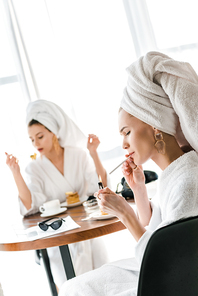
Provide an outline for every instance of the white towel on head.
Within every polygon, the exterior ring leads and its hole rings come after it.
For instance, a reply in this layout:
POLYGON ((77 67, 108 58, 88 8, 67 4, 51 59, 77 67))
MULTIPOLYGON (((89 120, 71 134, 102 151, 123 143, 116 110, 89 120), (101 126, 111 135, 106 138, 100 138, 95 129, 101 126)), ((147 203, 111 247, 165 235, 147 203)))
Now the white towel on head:
POLYGON ((26 112, 26 120, 27 126, 32 119, 36 120, 46 127, 57 136, 59 142, 62 147, 68 146, 75 147, 86 148, 86 144, 87 140, 86 136, 83 133, 78 127, 60 107, 53 103, 45 100, 38 100, 28 104, 26 112))
POLYGON ((180 123, 183 134, 190 145, 198 152, 198 77, 190 64, 183 62, 176 61, 169 57, 159 52, 148 52, 145 56, 141 57, 129 67, 127 69, 129 75, 128 80, 127 87, 125 88, 123 98, 121 102, 121 106, 124 110, 148 124, 162 131, 175 136, 179 123, 180 123))

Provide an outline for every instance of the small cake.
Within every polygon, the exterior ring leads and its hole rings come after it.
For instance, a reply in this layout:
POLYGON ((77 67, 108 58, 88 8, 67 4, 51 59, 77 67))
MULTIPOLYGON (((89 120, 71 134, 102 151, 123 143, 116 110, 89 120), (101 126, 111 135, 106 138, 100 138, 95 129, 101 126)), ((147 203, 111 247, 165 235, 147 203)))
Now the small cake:
POLYGON ((68 192, 64 193, 66 194, 66 200, 68 205, 80 202, 80 201, 79 197, 78 192, 68 192))
POLYGON ((100 209, 101 215, 107 215, 109 214, 105 212, 100 209))
POLYGON ((96 198, 93 199, 90 199, 84 202, 83 204, 85 211, 89 213, 93 212, 97 210, 99 210, 98 200, 97 202, 96 198))

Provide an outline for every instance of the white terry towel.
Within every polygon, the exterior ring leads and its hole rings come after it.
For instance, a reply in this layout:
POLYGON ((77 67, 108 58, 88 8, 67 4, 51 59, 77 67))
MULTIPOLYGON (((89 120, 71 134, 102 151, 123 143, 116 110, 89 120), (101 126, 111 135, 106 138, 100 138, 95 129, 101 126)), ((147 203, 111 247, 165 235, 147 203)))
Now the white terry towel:
POLYGON ((43 100, 38 100, 28 104, 26 112, 26 120, 27 126, 32 119, 36 120, 46 127, 57 136, 59 142, 62 147, 69 146, 73 147, 86 148, 87 138, 79 128, 59 106, 49 101, 43 100))
POLYGON ((121 107, 127 112, 148 124, 158 129, 171 135, 177 136, 178 127, 180 123, 183 134, 188 143, 198 152, 198 77, 190 64, 183 62, 176 61, 165 55, 159 52, 148 52, 145 56, 141 57, 135 62, 127 68, 128 74, 129 74, 127 86, 124 91, 123 98, 121 102, 121 107))

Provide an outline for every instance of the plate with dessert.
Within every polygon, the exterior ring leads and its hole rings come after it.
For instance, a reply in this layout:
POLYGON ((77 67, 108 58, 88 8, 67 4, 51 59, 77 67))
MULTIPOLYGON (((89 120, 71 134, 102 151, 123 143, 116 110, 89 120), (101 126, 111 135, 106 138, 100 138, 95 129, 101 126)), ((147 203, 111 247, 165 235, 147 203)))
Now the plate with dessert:
POLYGON ((61 206, 66 206, 67 208, 74 207, 81 205, 83 202, 87 200, 87 196, 85 196, 80 198, 78 192, 67 192, 65 193, 66 197, 66 201, 62 203, 61 202, 61 206))
POLYGON ((98 211, 96 212, 95 212, 89 215, 89 216, 91 219, 92 220, 102 220, 109 219, 117 217, 111 214, 106 213, 102 211, 98 211))

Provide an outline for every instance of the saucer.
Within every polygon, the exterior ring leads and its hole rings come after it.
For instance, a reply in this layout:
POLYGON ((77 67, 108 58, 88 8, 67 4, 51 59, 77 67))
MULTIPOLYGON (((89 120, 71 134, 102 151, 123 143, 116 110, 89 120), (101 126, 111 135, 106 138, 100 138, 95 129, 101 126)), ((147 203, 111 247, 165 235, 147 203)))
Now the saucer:
POLYGON ((66 211, 68 209, 65 207, 63 208, 61 208, 56 212, 50 214, 48 213, 43 213, 39 216, 44 217, 48 217, 56 215, 66 211))

